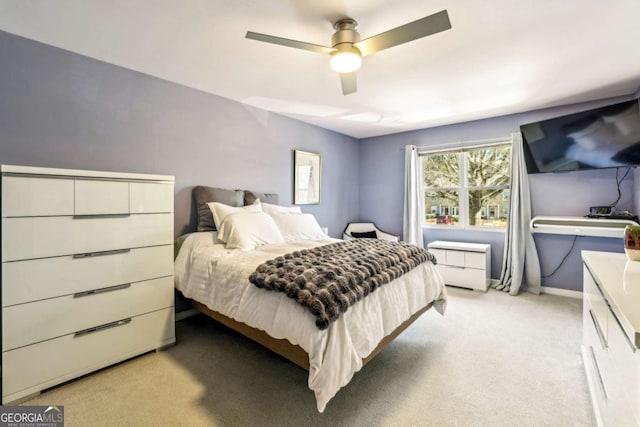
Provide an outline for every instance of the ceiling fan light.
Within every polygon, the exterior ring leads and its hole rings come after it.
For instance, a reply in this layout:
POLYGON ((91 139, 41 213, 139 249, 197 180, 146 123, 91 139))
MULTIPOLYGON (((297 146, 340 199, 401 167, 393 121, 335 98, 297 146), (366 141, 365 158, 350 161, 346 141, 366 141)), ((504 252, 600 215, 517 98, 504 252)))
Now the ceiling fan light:
POLYGON ((356 71, 360 68, 362 63, 362 59, 360 54, 355 47, 348 50, 340 50, 333 53, 330 61, 330 65, 333 70, 340 73, 348 73, 356 71))

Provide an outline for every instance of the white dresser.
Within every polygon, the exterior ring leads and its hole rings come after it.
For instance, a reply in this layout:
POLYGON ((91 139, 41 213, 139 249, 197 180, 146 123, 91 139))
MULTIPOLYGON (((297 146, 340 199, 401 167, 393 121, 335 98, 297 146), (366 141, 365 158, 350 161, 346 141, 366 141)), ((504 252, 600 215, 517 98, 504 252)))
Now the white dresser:
POLYGON ((2 400, 4 404, 35 394, 46 388, 142 353, 174 344, 173 237, 173 176, 166 176, 41 168, 2 165, 2 400))
POLYGON ((640 336, 640 262, 627 261, 625 254, 582 251, 582 257, 584 262, 583 319, 583 340, 582 353, 590 390, 598 425, 622 427, 640 425, 640 336))
POLYGON ((437 263, 436 267, 444 279, 445 284, 477 290, 486 291, 490 285, 491 275, 491 245, 485 244, 443 241, 435 241, 428 244, 428 249, 437 259, 437 263))

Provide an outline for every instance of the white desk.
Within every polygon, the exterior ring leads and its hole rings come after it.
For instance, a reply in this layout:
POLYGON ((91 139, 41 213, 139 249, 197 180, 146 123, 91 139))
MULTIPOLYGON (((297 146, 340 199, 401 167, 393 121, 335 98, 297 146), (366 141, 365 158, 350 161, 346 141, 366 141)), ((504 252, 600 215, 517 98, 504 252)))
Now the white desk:
POLYGON ((557 234, 602 237, 606 237, 623 238, 625 225, 639 225, 631 220, 599 218, 574 217, 570 216, 565 217, 555 216, 536 216, 530 222, 530 229, 532 233, 557 234))

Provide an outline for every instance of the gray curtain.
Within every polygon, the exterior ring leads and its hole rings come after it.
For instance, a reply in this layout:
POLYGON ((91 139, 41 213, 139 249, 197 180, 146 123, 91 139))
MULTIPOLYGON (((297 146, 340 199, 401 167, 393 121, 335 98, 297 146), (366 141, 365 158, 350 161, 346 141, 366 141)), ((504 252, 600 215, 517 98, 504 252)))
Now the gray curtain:
POLYGON ((531 217, 531 203, 528 177, 524 158, 522 137, 520 133, 512 133, 511 183, 511 193, 510 208, 505 239, 503 261, 500 281, 496 289, 508 292, 512 295, 518 295, 520 288, 539 295, 541 288, 541 280, 540 265, 534 240, 529 228, 531 217))
POLYGON ((417 146, 411 145, 407 145, 405 148, 405 174, 404 197, 403 232, 404 241, 408 243, 416 245, 424 248, 422 229, 424 221, 424 204, 422 188, 422 164, 419 158, 417 146))

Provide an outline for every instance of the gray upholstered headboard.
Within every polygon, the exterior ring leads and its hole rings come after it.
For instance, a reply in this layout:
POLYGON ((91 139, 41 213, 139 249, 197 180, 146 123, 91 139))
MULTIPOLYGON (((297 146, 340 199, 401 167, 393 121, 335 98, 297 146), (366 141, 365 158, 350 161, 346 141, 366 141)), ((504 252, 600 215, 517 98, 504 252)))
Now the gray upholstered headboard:
POLYGON ((263 202, 271 204, 278 204, 278 194, 274 193, 264 193, 246 190, 233 190, 204 186, 195 186, 192 191, 193 200, 194 200, 197 212, 197 231, 212 231, 216 230, 216 225, 214 222, 212 213, 207 204, 213 202, 217 202, 236 207, 244 206, 252 204, 257 198, 263 202))
POLYGON ((174 259, 177 254, 182 244, 188 235, 195 231, 215 231, 217 226, 214 222, 212 213, 207 204, 211 202, 218 202, 237 207, 249 205, 254 203, 257 198, 263 202, 278 205, 279 197, 277 193, 267 193, 245 190, 233 190, 204 186, 195 186, 192 191, 192 196, 197 213, 197 225, 195 230, 191 228, 187 229, 187 233, 177 237, 174 243, 174 259))

